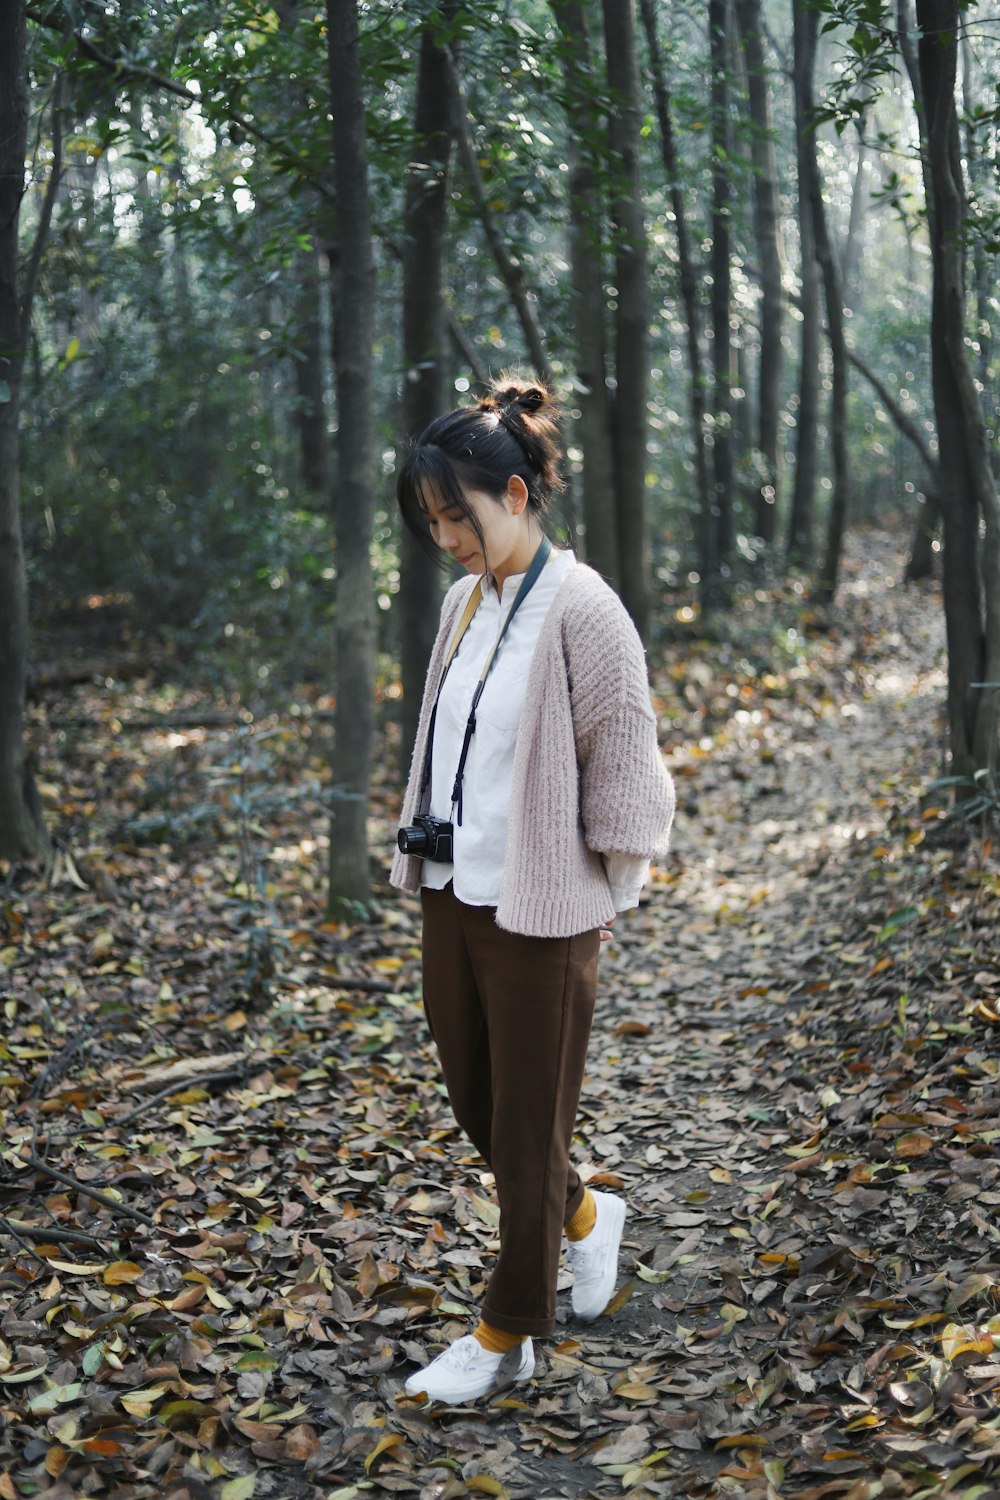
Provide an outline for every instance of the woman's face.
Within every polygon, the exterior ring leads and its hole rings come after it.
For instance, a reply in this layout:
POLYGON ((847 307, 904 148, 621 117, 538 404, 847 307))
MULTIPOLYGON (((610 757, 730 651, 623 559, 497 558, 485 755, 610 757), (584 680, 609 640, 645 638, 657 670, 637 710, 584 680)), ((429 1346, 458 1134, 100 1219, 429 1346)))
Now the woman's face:
POLYGON ((522 481, 515 476, 505 494, 498 500, 481 492, 465 492, 466 503, 475 515, 486 545, 485 557, 482 543, 468 517, 442 502, 444 498, 432 493, 425 496, 423 504, 431 537, 436 545, 451 556, 470 573, 481 574, 491 570, 501 585, 506 576, 523 570, 521 562, 529 526, 529 516, 526 510, 527 493, 522 481))

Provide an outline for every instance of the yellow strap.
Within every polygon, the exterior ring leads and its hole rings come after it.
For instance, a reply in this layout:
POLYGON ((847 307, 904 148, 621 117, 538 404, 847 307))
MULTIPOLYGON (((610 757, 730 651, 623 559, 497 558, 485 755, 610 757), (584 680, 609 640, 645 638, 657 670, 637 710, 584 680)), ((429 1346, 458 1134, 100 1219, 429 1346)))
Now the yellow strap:
POLYGON ((479 580, 471 592, 458 625, 456 633, 450 645, 444 664, 444 673, 446 673, 470 624, 472 619, 482 600, 482 580, 479 580))

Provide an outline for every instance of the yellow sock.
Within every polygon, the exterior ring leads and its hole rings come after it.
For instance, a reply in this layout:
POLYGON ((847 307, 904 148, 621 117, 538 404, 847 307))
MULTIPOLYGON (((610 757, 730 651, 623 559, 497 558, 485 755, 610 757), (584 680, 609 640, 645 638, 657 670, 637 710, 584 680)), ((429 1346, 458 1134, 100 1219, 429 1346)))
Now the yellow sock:
POLYGON ((596 1204, 592 1193, 585 1187, 583 1199, 565 1227, 567 1238, 571 1241, 583 1240, 592 1230, 596 1221, 596 1204))
POLYGON ((472 1334, 482 1346, 489 1352, 500 1354, 505 1354, 522 1342, 523 1336, 496 1329, 481 1319, 472 1334))

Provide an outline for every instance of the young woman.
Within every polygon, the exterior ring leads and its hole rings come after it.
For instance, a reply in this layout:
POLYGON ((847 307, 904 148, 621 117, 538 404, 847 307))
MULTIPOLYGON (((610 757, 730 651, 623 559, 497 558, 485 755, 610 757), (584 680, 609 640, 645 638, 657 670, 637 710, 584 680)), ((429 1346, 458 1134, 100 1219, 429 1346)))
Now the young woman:
POLYGON ((468 571, 446 596, 430 664, 391 880, 400 889, 421 893, 424 1007, 456 1118, 493 1173, 500 1206, 500 1249, 478 1326, 405 1381, 407 1392, 455 1404, 491 1391, 504 1355, 519 1346, 515 1380, 527 1381, 535 1369, 532 1338, 552 1333, 562 1233, 569 1239, 573 1311, 583 1321, 599 1317, 613 1294, 626 1207, 622 1199, 585 1188, 569 1157, 595 1000, 599 945, 616 913, 636 905, 652 856, 666 847, 673 811, 673 787, 659 753, 641 643, 619 599, 596 573, 550 545, 541 526, 561 458, 552 399, 543 388, 503 377, 484 400, 433 421, 415 444, 398 476, 398 498, 405 524, 468 571))

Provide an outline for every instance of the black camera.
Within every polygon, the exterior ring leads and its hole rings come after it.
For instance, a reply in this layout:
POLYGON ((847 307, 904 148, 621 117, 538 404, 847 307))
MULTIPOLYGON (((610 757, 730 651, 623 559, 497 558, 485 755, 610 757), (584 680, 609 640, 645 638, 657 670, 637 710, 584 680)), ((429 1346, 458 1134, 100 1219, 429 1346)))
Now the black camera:
POLYGON ((439 819, 429 814, 417 815, 413 825, 398 829, 397 844, 401 852, 435 862, 448 863, 453 862, 453 824, 439 819))

